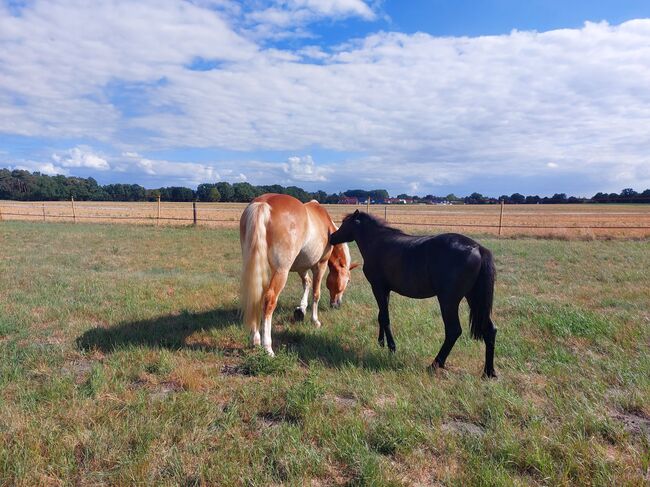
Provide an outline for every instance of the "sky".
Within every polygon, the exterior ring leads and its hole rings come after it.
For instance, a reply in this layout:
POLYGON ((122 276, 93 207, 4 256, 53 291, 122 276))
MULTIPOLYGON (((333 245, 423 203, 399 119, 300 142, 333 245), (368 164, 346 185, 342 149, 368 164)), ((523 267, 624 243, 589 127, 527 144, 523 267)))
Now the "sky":
POLYGON ((0 167, 95 178, 99 183, 138 183, 150 188, 221 181, 295 185, 311 190, 388 189, 391 194, 465 195, 475 191, 492 196, 515 193, 549 195, 557 192, 585 196, 631 187, 640 191, 650 187, 650 1, 527 0, 246 0, 238 2, 223 0, 0 0, 0 167))

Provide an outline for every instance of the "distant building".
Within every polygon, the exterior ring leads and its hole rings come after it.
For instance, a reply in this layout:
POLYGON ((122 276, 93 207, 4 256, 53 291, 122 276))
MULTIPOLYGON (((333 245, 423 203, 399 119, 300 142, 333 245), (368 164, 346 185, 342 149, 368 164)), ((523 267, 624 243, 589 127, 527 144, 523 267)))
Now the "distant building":
POLYGON ((407 198, 409 199, 397 198, 386 198, 384 201, 385 204, 411 204, 413 203, 413 199, 407 198))
POLYGON ((344 197, 340 197, 338 203, 340 204, 357 205, 359 202, 358 198, 354 197, 350 197, 342 196, 344 197))

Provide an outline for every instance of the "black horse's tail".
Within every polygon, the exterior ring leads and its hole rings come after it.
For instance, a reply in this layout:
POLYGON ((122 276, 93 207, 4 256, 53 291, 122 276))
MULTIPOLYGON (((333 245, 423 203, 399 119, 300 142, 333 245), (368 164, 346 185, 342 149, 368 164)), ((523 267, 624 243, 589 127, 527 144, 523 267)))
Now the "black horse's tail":
POLYGON ((493 326, 490 319, 493 304, 495 277, 496 279, 496 271, 492 254, 489 250, 483 247, 479 247, 481 258, 481 267, 476 281, 473 287, 467 296, 470 309, 470 321, 471 335, 474 339, 479 340, 489 337, 493 326))

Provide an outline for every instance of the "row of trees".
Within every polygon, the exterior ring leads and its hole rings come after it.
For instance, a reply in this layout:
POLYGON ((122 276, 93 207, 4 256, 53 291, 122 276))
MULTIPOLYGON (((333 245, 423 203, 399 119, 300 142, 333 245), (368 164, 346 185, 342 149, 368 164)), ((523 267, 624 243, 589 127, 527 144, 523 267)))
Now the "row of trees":
POLYGON ((328 194, 324 191, 308 192, 301 188, 294 186, 284 187, 280 185, 254 186, 246 182, 233 183, 224 182, 200 184, 196 190, 185 187, 176 186, 148 189, 136 184, 116 184, 100 185, 92 178, 67 177, 62 175, 52 176, 21 170, 0 169, 0 199, 8 200, 41 201, 69 200, 73 195, 76 200, 93 201, 154 201, 160 196, 162 200, 180 202, 197 200, 209 202, 223 201, 228 202, 247 202, 259 195, 270 192, 288 194, 293 196, 304 202, 314 199, 324 203, 338 203, 340 194, 328 194))
MULTIPOLYGON (((67 177, 62 175, 52 176, 21 170, 0 169, 0 199, 32 201, 68 200, 73 196, 78 200, 107 201, 154 201, 160 196, 163 201, 173 201, 177 202, 198 200, 208 202, 247 202, 259 195, 266 193, 275 193, 288 194, 304 202, 314 199, 322 203, 338 203, 342 196, 355 197, 362 201, 369 198, 373 201, 380 202, 390 197, 385 189, 367 190, 356 189, 336 194, 329 194, 323 191, 309 192, 295 186, 268 185, 254 186, 246 182, 232 183, 224 182, 200 184, 195 191, 190 188, 177 186, 148 189, 136 184, 117 184, 99 185, 94 178, 67 177)), ((396 198, 411 200, 415 202, 444 202, 474 204, 490 204, 502 201, 513 204, 544 204, 596 202, 601 203, 650 203, 650 188, 640 194, 629 187, 618 193, 598 193, 591 198, 579 198, 561 193, 556 194, 551 197, 527 196, 516 193, 495 198, 476 193, 461 198, 451 194, 444 196, 427 195, 423 197, 400 194, 396 198)))

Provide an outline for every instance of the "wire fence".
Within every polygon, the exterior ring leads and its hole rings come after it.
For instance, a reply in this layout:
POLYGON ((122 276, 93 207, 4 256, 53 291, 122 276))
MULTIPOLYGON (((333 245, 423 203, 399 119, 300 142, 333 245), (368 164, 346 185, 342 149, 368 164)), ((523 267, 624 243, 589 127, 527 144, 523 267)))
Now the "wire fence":
MULTIPOLYGON (((340 223, 345 216, 357 207, 383 218, 395 227, 415 230, 425 228, 450 231, 487 233, 502 236, 517 236, 524 235, 575 238, 650 238, 650 205, 583 205, 489 205, 419 206, 373 205, 369 206, 331 205, 326 206, 335 222, 340 223)), ((142 203, 121 203, 77 202, 73 200, 67 202, 18 202, 0 201, 0 220, 22 220, 88 222, 115 222, 157 225, 193 225, 227 227, 237 227, 245 204, 229 203, 180 203, 164 202, 142 203)))

